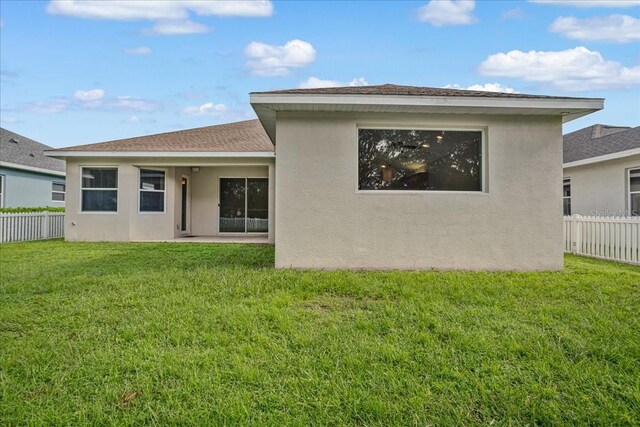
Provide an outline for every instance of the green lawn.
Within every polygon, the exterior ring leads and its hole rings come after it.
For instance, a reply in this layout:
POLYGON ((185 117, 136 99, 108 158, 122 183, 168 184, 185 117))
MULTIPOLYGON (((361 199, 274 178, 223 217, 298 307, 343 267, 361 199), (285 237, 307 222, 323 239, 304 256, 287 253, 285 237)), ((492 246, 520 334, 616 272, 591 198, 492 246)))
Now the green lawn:
POLYGON ((89 244, 54 241, 0 245, 0 425, 102 424, 121 425, 159 424, 344 425, 577 424, 640 425, 640 268, 568 256, 564 272, 527 273, 290 271, 274 270, 272 246, 193 244, 89 244))

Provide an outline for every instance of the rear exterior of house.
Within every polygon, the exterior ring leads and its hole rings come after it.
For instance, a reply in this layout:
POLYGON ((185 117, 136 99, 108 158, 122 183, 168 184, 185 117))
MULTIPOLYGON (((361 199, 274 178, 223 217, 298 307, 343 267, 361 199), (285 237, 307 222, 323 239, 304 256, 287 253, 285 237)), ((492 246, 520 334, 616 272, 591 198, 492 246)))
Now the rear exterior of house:
POLYGON ((602 108, 602 99, 547 97, 388 85, 356 88, 332 88, 251 93, 251 102, 259 120, 64 149, 50 154, 67 158, 68 180, 67 240, 165 240, 184 235, 209 236, 262 235, 276 246, 276 267, 335 269, 518 269, 562 269, 561 215, 562 195, 557 183, 562 177, 562 123, 602 108))
POLYGON ((598 124, 565 135, 564 140, 563 189, 563 215, 581 215, 603 217, 621 217, 640 216, 640 127, 631 128, 602 125, 598 124))
POLYGON ((47 207, 65 207, 65 161, 44 156, 44 151, 52 148, 28 138, 0 127, 0 208, 47 207))

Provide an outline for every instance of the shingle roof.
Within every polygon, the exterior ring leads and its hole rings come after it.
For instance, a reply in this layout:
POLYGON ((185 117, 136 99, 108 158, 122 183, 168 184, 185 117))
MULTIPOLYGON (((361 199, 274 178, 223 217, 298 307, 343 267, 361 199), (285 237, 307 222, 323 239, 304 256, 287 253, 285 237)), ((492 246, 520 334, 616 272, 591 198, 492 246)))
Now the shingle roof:
POLYGON ((150 152, 266 152, 273 151, 274 147, 263 128, 258 120, 249 120, 238 122, 204 127, 184 130, 103 142, 60 149, 60 151, 114 151, 133 152, 137 151, 150 152))
POLYGON ((594 125, 565 135, 563 139, 563 162, 566 163, 629 150, 636 148, 640 148, 640 126, 635 128, 600 125, 594 125))
POLYGON ((471 97, 508 98, 553 99, 585 99, 583 98, 573 98, 537 95, 495 92, 480 91, 457 89, 425 87, 408 86, 389 84, 382 85, 360 86, 334 87, 326 88, 296 89, 278 90, 262 92, 252 92, 252 94, 312 94, 335 95, 375 95, 408 96, 438 96, 471 97))
POLYGON ((54 171, 61 172, 65 172, 65 161, 46 157, 42 152, 51 149, 51 147, 5 129, 0 127, 0 161, 10 163, 54 171))

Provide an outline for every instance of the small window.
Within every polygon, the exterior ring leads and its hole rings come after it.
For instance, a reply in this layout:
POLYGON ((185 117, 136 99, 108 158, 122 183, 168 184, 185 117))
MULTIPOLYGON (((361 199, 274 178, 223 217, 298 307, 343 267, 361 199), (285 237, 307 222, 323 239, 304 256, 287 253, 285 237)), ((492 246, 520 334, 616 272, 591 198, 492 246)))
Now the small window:
POLYGON ((482 131, 416 130, 382 129, 359 129, 358 135, 359 153, 359 164, 358 177, 360 190, 475 191, 482 192, 482 131))
POLYGON ((52 201, 65 201, 65 191, 66 187, 64 183, 53 182, 52 185, 52 201))
POLYGON ((113 167, 107 168, 82 168, 81 194, 82 192, 81 209, 84 212, 117 212, 118 178, 117 168, 113 167))
POLYGON ((564 178, 563 181, 563 215, 567 216, 571 216, 571 182, 570 178, 564 178))
POLYGON ((640 169, 633 169, 629 171, 629 216, 640 216, 640 169))
POLYGON ((165 171, 145 169, 140 169, 140 197, 139 208, 140 212, 164 212, 165 194, 165 171))

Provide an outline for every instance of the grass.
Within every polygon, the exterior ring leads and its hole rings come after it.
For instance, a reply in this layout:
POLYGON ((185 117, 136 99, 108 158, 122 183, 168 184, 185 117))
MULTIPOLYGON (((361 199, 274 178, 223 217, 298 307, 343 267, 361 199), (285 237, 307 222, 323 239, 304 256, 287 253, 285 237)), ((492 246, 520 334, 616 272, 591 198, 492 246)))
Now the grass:
POLYGON ((273 249, 269 246, 195 244, 91 244, 52 241, 0 245, 0 425, 115 425, 170 424, 221 425, 374 425, 567 424, 640 425, 640 267, 567 256, 564 272, 527 273, 291 271, 273 269, 273 249))

